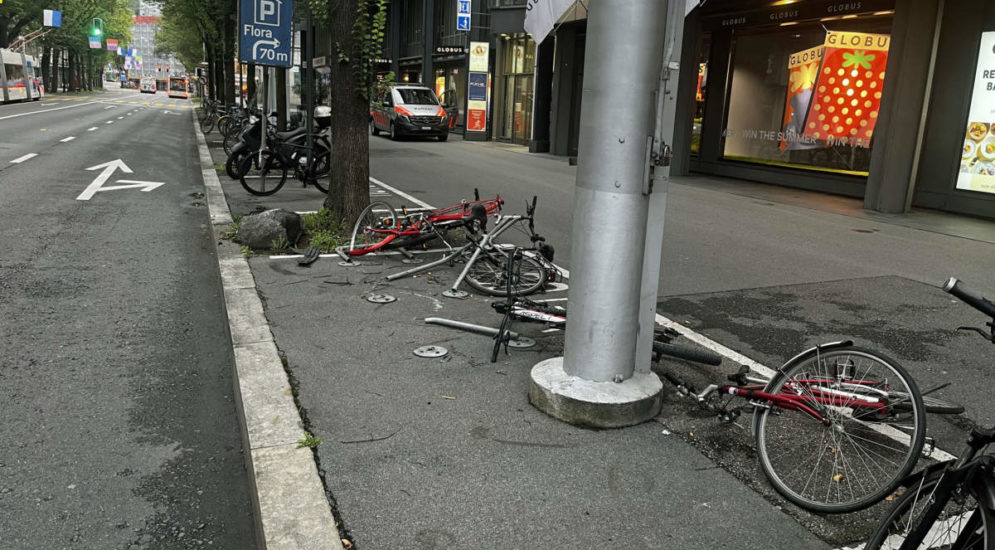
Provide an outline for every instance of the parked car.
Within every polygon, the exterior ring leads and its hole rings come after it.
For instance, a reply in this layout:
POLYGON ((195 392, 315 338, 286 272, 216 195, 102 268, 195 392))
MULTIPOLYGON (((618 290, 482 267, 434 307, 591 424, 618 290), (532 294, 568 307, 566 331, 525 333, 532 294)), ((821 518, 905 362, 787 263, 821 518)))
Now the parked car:
POLYGON ((371 102, 370 113, 370 130, 372 135, 377 135, 382 131, 387 132, 394 141, 404 136, 420 136, 435 137, 440 141, 447 141, 449 132, 449 124, 447 112, 432 89, 420 84, 398 84, 390 87, 371 102))
POLYGON ((155 78, 142 78, 141 83, 140 93, 150 93, 155 94, 157 90, 157 86, 155 78))

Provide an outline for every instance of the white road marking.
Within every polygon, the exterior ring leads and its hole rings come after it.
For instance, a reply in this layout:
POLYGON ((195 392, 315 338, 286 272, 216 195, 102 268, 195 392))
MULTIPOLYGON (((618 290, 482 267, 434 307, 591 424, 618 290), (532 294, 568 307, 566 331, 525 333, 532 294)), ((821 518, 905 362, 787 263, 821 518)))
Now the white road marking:
POLYGON ((118 118, 117 116, 118 120, 120 120, 124 118, 123 116, 119 116, 118 118))
POLYGON ((99 128, 97 127, 92 127, 87 130, 89 132, 95 131, 99 128))
POLYGON ((35 153, 30 153, 18 158, 11 161, 9 162, 12 164, 18 164, 26 161, 37 156, 37 154, 35 153))
POLYGON ((0 118, 2 120, 13 118, 41 113, 45 113, 53 111, 67 109, 76 108, 96 103, 97 102, 89 102, 80 104, 42 110, 5 116, 0 118))
POLYGON ((107 124, 112 124, 115 122, 111 120, 110 120, 105 123, 107 124))
POLYGON ((76 138, 73 136, 69 136, 61 140, 60 141, 60 142, 65 143, 73 140, 76 138))
POLYGON ((116 108, 112 105, 110 106, 108 106, 103 109, 106 110, 116 108))
POLYGON ((432 206, 427 203, 388 185, 370 176, 370 181, 383 188, 386 189, 403 198, 411 201, 420 206, 430 210, 435 210, 432 206))

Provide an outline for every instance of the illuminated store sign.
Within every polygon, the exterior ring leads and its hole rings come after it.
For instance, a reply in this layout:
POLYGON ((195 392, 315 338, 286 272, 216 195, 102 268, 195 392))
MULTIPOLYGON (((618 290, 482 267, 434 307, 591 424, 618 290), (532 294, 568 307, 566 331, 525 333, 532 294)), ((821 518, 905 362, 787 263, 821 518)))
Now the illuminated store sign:
POLYGON ((986 32, 982 34, 968 119, 968 124, 961 152, 961 160, 956 187, 960 189, 991 193, 995 193, 995 32, 986 32))

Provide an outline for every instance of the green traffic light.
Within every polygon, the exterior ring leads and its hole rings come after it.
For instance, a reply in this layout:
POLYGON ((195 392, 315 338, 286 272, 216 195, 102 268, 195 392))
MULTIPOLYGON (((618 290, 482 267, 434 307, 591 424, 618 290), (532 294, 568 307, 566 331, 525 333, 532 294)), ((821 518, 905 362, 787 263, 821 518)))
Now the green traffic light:
POLYGON ((95 28, 93 32, 93 34, 97 36, 101 35, 101 31, 99 28, 95 28))

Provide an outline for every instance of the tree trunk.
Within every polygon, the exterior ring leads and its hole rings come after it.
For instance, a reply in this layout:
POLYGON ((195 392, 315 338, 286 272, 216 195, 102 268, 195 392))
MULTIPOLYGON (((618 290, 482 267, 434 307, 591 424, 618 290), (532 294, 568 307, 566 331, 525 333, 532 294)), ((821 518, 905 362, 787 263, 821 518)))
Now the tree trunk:
POLYGON ((43 50, 41 64, 42 80, 46 90, 50 90, 54 91, 56 89, 52 85, 52 68, 51 49, 46 47, 43 50))
MULTIPOLYGON (((369 103, 356 92, 357 85, 364 84, 355 82, 352 63, 338 62, 338 52, 332 51, 330 56, 331 64, 331 78, 330 97, 334 98, 331 124, 332 146, 329 192, 323 206, 338 217, 351 223, 369 203, 369 139, 368 135, 369 103)), ((330 8, 329 24, 332 44, 338 44, 350 58, 359 59, 358 45, 353 41, 352 28, 358 10, 359 0, 333 0, 329 2, 330 8)))
POLYGON ((215 47, 209 43, 206 47, 207 52, 208 70, 209 92, 209 100, 216 101, 218 84, 217 77, 215 47))
MULTIPOLYGON (((226 17, 223 26, 223 44, 224 48, 223 63, 225 74, 225 91, 224 96, 226 105, 233 105, 238 102, 235 94, 236 86, 236 80, 234 72, 234 60, 236 55, 235 46, 235 35, 236 33, 235 22, 231 17, 226 17)), ((233 1, 230 4, 230 13, 237 13, 237 7, 233 1)))

